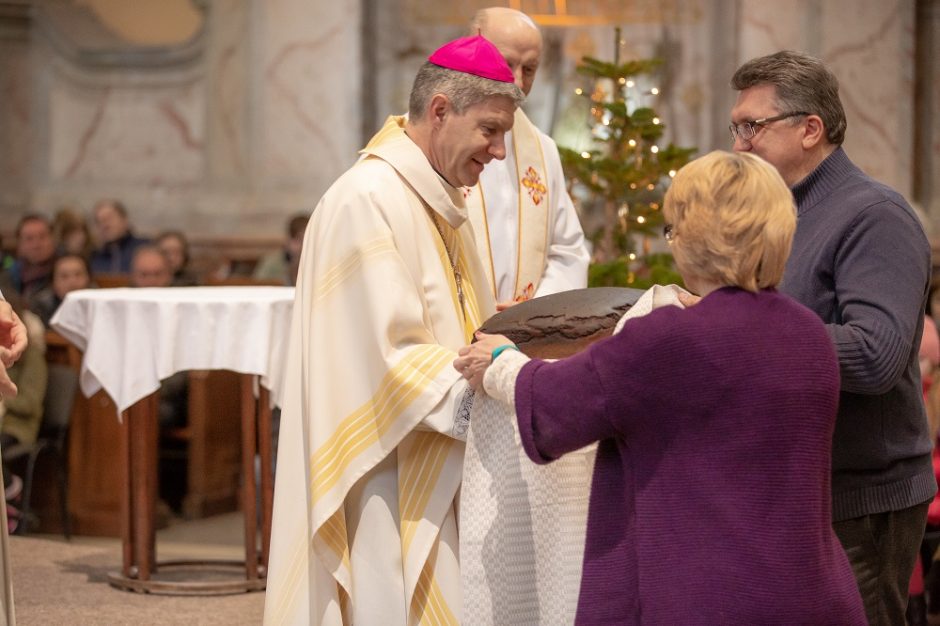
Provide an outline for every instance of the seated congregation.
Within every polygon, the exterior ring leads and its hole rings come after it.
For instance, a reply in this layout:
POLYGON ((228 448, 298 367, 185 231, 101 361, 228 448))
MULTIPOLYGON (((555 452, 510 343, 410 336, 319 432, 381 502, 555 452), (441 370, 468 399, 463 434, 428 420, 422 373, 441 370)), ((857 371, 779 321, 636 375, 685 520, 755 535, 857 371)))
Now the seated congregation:
MULTIPOLYGON (((287 235, 282 243, 269 239, 202 239, 194 247, 180 230, 166 230, 149 237, 137 236, 128 209, 118 200, 101 200, 90 211, 90 219, 74 208, 64 207, 51 218, 39 213, 24 213, 11 236, 0 242, 0 290, 29 329, 29 346, 21 360, 9 369, 10 378, 20 387, 17 397, 0 400, 4 487, 9 530, 14 533, 72 531, 78 534, 117 535, 120 479, 117 455, 119 435, 114 404, 104 391, 86 399, 76 387, 82 354, 49 325, 68 293, 79 290, 122 287, 155 288, 207 285, 290 285, 294 282, 300 242, 308 215, 294 215, 287 221, 287 235)), ((177 516, 193 518, 236 509, 238 498, 238 378, 232 371, 183 371, 162 382, 159 401, 160 445, 161 521, 177 516)))

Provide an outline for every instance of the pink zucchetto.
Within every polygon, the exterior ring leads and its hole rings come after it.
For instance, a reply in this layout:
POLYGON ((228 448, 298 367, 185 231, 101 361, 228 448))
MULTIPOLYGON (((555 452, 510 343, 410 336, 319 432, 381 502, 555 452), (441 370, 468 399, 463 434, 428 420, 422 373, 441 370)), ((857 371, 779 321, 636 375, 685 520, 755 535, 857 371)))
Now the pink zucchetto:
POLYGON ((428 61, 441 67, 502 82, 514 83, 514 75, 499 50, 490 41, 479 35, 457 39, 446 44, 429 56, 428 61))

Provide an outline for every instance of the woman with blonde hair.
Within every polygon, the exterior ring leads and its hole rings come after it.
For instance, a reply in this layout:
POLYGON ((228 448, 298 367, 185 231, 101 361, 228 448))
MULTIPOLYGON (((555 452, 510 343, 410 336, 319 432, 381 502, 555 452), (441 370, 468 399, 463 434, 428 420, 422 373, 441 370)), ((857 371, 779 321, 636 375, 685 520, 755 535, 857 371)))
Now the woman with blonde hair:
POLYGON ((53 234, 57 247, 57 254, 61 255, 68 254, 74 254, 82 257, 87 260, 91 257, 95 246, 86 219, 75 209, 67 206, 60 209, 55 215, 52 226, 53 234))
POLYGON ((865 614, 849 563, 831 527, 830 476, 831 442, 839 394, 839 371, 833 347, 821 321, 812 312, 777 291, 797 223, 792 195, 775 168, 753 155, 715 151, 685 166, 675 178, 664 200, 665 234, 686 285, 703 299, 686 310, 669 305, 627 321, 620 332, 571 357, 554 362, 526 358, 504 336, 479 334, 477 343, 462 349, 454 365, 472 384, 515 408, 523 448, 535 463, 547 463, 594 442, 599 442, 592 484, 577 624, 757 624, 866 624, 865 614))

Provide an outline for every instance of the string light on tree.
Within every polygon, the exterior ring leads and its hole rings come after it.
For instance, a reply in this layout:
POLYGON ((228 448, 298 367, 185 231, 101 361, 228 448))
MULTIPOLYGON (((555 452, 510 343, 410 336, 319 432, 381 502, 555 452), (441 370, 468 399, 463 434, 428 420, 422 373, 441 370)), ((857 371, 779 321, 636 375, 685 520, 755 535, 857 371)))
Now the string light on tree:
POLYGON ((652 108, 662 89, 651 81, 661 63, 658 59, 620 60, 620 29, 615 29, 615 47, 613 63, 585 56, 577 70, 588 82, 574 90, 576 95, 589 101, 588 129, 594 146, 586 150, 575 151, 560 147, 567 178, 573 195, 578 201, 586 231, 595 244, 589 284, 646 286, 658 282, 674 282, 679 278, 671 269, 671 258, 667 253, 651 254, 650 238, 660 237, 663 219, 660 207, 665 190, 677 170, 689 160, 695 149, 678 147, 664 140, 665 124, 652 108))

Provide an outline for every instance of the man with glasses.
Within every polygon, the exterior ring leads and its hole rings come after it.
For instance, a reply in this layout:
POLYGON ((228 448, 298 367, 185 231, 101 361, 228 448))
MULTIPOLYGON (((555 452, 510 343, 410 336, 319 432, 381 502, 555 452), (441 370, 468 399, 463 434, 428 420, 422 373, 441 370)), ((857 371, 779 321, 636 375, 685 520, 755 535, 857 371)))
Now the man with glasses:
POLYGON ((841 146, 847 125, 836 78, 820 60, 801 53, 785 51, 748 61, 733 76, 731 84, 739 93, 731 114, 731 136, 736 151, 751 151, 774 165, 793 192, 798 212, 798 226, 780 289, 817 313, 825 322, 839 358, 841 373, 840 406, 833 439, 832 484, 834 530, 849 556, 871 624, 904 624, 908 585, 925 527, 927 507, 937 488, 931 469, 931 444, 922 400, 918 358, 930 273, 930 246, 915 213, 900 194, 864 174, 851 162, 841 146))

